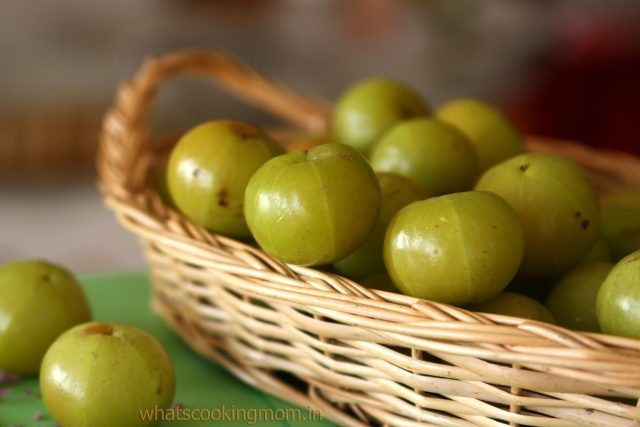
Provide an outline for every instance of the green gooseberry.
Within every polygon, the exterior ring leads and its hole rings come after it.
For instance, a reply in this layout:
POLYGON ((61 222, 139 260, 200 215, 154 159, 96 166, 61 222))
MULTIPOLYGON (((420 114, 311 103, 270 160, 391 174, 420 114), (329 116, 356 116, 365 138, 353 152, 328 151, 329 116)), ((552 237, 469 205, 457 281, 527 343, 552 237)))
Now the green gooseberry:
POLYGON ((457 99, 449 102, 437 110, 436 117, 460 129, 469 139, 478 155, 480 171, 483 171, 501 162, 524 152, 523 139, 520 133, 513 123, 501 112, 496 108, 475 99, 457 99))
POLYGON ((205 123, 195 127, 188 132, 179 140, 171 153, 167 169, 167 182, 171 200, 180 211, 194 222, 213 232, 237 238, 249 238, 250 234, 243 213, 244 194, 246 186, 253 173, 269 159, 284 152, 283 148, 269 138, 265 132, 253 126, 236 121, 220 120, 205 123))
POLYGON ((545 304, 556 320, 558 325, 575 330, 594 332, 599 332, 600 330, 596 316, 596 301, 599 289, 613 267, 613 263, 603 262, 594 262, 589 264, 580 265, 564 275, 552 290, 545 304))
POLYGON ((384 258, 388 273, 398 289, 407 295, 439 302, 461 305, 488 300, 504 290, 519 268, 524 252, 524 238, 521 224, 515 211, 501 198, 493 193, 473 191, 441 196, 415 202, 401 209, 394 217, 388 227, 384 247, 384 258))
POLYGON ((600 211, 598 197, 585 171, 577 164, 562 157, 543 154, 523 154, 496 165, 482 175, 476 185, 477 190, 491 191, 502 197, 515 209, 523 224, 525 235, 525 257, 518 275, 529 278, 548 278, 563 274, 577 264, 589 251, 599 236, 600 224, 600 211))
POLYGON ((477 156, 467 137, 453 126, 434 118, 417 118, 398 123, 387 132, 373 148, 370 158, 372 167, 377 171, 392 172, 407 176, 416 181, 426 193, 433 196, 469 190, 473 187, 478 174, 477 156))
POLYGON ((336 141, 352 146, 364 154, 368 153, 379 138, 395 123, 413 117, 426 115, 430 113, 430 108, 425 101, 416 91, 405 84, 395 80, 386 78, 369 78, 350 86, 340 97, 336 105, 333 120, 333 133, 336 141))
POLYGON ((332 263, 347 256, 365 241, 376 224, 381 202, 380 188, 375 174, 364 157, 352 147, 337 143, 329 143, 314 147, 307 152, 299 151, 278 156, 268 161, 253 175, 246 189, 244 213, 249 227, 256 241, 269 254, 285 262, 302 265, 319 265, 332 263))

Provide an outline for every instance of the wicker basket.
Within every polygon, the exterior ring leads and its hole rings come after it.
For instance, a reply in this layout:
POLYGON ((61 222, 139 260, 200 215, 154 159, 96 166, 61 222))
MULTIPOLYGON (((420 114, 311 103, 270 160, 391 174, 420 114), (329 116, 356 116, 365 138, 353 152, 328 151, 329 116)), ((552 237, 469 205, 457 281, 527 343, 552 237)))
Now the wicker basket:
MULTIPOLYGON (((154 288, 154 306, 196 352, 222 365, 249 384, 297 404, 318 408, 329 418, 346 426, 381 425, 493 426, 512 425, 551 426, 640 426, 640 341, 566 330, 552 325, 505 316, 473 314, 462 309, 397 294, 370 290, 349 280, 318 270, 280 263, 250 245, 205 231, 162 203, 150 182, 151 167, 164 150, 151 142, 148 115, 157 85, 175 76, 193 76, 211 79, 253 104, 266 108, 298 129, 312 133, 326 130, 331 106, 296 94, 224 54, 206 51, 183 51, 147 61, 135 77, 120 88, 115 105, 105 118, 98 163, 105 200, 124 227, 136 234, 144 247, 154 288)), ((627 155, 592 151, 577 144, 537 141, 528 143, 531 150, 561 153, 587 166, 600 190, 607 191, 623 185, 640 185, 640 160, 627 155)))

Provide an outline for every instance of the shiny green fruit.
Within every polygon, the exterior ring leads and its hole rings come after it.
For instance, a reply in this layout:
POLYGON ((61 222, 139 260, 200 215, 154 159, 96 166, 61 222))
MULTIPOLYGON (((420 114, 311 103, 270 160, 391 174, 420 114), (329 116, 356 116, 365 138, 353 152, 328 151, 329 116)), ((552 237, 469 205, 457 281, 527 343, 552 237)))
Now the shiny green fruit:
POLYGON ((596 316, 596 301, 598 292, 606 277, 613 267, 613 263, 601 262, 596 262, 579 266, 564 275, 551 292, 545 304, 556 320, 557 324, 570 329, 593 332, 599 332, 600 330, 596 316))
POLYGON ((485 172, 476 185, 477 190, 491 191, 503 197, 517 212, 524 226, 526 247, 524 260, 519 274, 525 277, 543 278, 556 276, 564 273, 576 265, 592 247, 599 235, 600 213, 598 197, 586 173, 579 165, 562 157, 540 154, 523 154, 499 164, 485 172))
POLYGON ((606 197, 603 203, 602 214, 602 233, 605 240, 610 247, 616 260, 623 258, 640 247, 640 190, 636 189, 628 189, 606 197))
POLYGON ((9 263, 0 267, 0 370, 17 374, 34 375, 38 373, 42 359, 51 343, 60 335, 73 326, 91 320, 91 311, 87 300, 79 284, 67 270, 59 266, 41 260, 22 260, 9 263))
POLYGON ((379 138, 394 124, 402 120, 418 116, 423 116, 430 113, 430 108, 423 99, 416 91, 404 84, 394 80, 383 78, 371 78, 355 84, 347 89, 340 97, 335 108, 333 120, 333 130, 336 141, 352 146, 366 155, 379 138))
POLYGON ((490 300, 474 305, 470 305, 465 308, 471 311, 497 314, 534 320, 554 324, 554 317, 544 305, 534 299, 524 295, 508 292, 502 292, 490 300))
POLYGON ((302 265, 319 265, 332 263, 347 256, 362 244, 374 228, 380 207, 381 198, 378 180, 366 160, 356 149, 343 144, 331 143, 317 146, 306 152, 294 152, 275 157, 264 164, 252 177, 247 187, 245 201, 245 216, 254 238, 267 253, 285 262, 302 265))
POLYGON ((125 324, 92 322, 76 326, 61 336, 51 345, 44 358, 41 369, 40 386, 43 400, 51 416, 60 424, 66 427, 139 427, 153 425, 153 421, 142 419, 141 410, 153 413, 156 408, 165 409, 171 405, 175 388, 175 376, 171 361, 161 345, 154 337, 139 329, 125 324))
POLYGON ((383 273, 385 269, 383 258, 383 246, 386 229, 393 216, 403 207, 415 201, 425 199, 426 195, 422 190, 413 180, 394 173, 376 173, 381 189, 381 206, 376 225, 365 242, 347 257, 335 263, 334 267, 339 274, 355 279, 361 279, 365 277, 383 273))
POLYGON ((168 188, 172 201, 181 212, 196 223, 213 232, 239 238, 251 237, 243 213, 243 205, 245 188, 253 173, 269 159, 285 151, 261 130, 248 124, 231 121, 211 121, 198 126, 186 133, 178 142, 170 156, 167 173, 168 188))
POLYGON ((398 212, 389 225, 385 238, 384 258, 388 273, 399 290, 408 295, 429 300, 460 305, 485 301, 495 296, 506 287, 517 271, 523 258, 524 238, 521 224, 514 210, 499 196, 488 192, 466 192, 442 196, 412 203, 398 212))
POLYGON ((372 167, 377 171, 397 173, 409 177, 417 182, 427 194, 435 196, 472 189, 478 174, 477 156, 469 141, 462 132, 440 120, 432 118, 417 118, 398 123, 387 132, 373 148, 370 158, 372 167))
POLYGON ((640 339, 640 251, 636 251, 621 260, 611 271, 607 276, 598 293, 596 304, 596 315, 601 329, 603 333, 640 339))
POLYGON ((468 137, 478 155, 480 171, 483 171, 501 162, 524 152, 523 139, 519 131, 507 117, 494 107, 474 99, 458 99, 450 102, 440 108, 435 114, 438 118, 458 128, 468 137))

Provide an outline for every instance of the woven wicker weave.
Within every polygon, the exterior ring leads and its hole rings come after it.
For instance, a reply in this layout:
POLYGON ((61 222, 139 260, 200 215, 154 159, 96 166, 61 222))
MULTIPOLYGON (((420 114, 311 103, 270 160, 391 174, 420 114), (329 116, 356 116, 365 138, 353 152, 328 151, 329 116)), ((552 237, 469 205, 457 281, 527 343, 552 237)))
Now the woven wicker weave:
MULTIPOLYGON (((105 118, 98 163, 105 200, 124 227, 137 235, 144 248, 154 288, 154 306, 196 352, 220 364, 246 382, 292 402, 321 409, 325 416, 343 425, 356 426, 378 424, 398 426, 430 425, 447 426, 490 426, 513 425, 552 426, 640 426, 640 341, 596 334, 579 333, 546 324, 509 317, 471 313, 461 309, 392 293, 373 291, 336 275, 293 265, 283 265, 252 246, 207 232, 163 204, 150 182, 150 168, 157 154, 150 140, 148 115, 157 85, 175 76, 193 76, 211 79, 242 98, 271 112, 307 133, 326 131, 330 105, 298 95, 223 54, 205 51, 183 51, 147 61, 135 77, 120 88, 115 105, 105 118)), ((578 145, 535 140, 528 144, 531 150, 563 153, 587 167, 602 192, 624 185, 640 185, 640 160, 626 155, 596 152, 578 145)))

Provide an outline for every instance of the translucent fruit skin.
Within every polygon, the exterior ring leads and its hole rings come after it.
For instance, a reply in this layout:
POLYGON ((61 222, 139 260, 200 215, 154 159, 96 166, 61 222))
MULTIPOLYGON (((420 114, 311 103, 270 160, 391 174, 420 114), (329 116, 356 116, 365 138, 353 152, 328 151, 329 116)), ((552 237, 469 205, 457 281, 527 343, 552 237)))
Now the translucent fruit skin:
POLYGON ((333 120, 333 132, 336 141, 352 146, 364 154, 368 153, 380 136, 396 122, 413 117, 426 115, 430 113, 430 108, 425 101, 415 90, 400 82, 385 78, 371 78, 355 84, 347 89, 340 97, 335 108, 333 120))
POLYGON ((477 312, 499 314, 544 322, 554 324, 554 317, 544 305, 534 299, 527 296, 516 293, 506 292, 502 292, 490 300, 477 304, 467 306, 466 309, 477 312))
POLYGON ((609 273, 599 290, 596 303, 596 314, 602 333, 640 339, 640 251, 636 251, 621 260, 609 273))
POLYGON ((73 326, 91 320, 91 311, 84 293, 72 275, 64 269, 48 262, 37 260, 23 260, 13 262, 0 267, 0 370, 25 375, 34 375, 38 373, 43 356, 52 342, 61 334, 73 326))
POLYGON ((175 388, 175 378, 173 368, 168 355, 156 339, 144 331, 128 325, 94 322, 76 326, 57 339, 46 354, 42 364, 40 386, 44 402, 49 412, 58 423, 66 427, 133 427, 153 425, 152 421, 142 421, 139 410, 153 410, 155 406, 162 409, 171 407, 175 388))
POLYGON ((477 190, 491 191, 503 197, 517 212, 523 224, 526 244, 525 257, 518 275, 530 278, 544 278, 553 277, 564 273, 576 265, 592 247, 599 235, 600 217, 598 197, 585 172, 580 166, 562 157, 539 154, 522 154, 497 165, 482 175, 476 185, 477 190))
POLYGON ((605 240, 610 247, 616 260, 619 260, 634 251, 640 248, 640 190, 636 189, 629 189, 610 196, 604 200, 602 211, 602 233, 605 240))
POLYGON ((239 238, 249 238, 250 234, 243 215, 243 205, 245 188, 253 173, 269 159, 284 152, 283 148, 273 141, 260 129, 243 123, 231 121, 211 121, 198 126, 186 133, 178 142, 170 156, 167 172, 168 187, 171 200, 180 211, 193 221, 213 232, 239 238))
POLYGON ((470 140, 478 155, 480 171, 483 171, 501 162, 524 152, 523 140, 519 131, 505 115, 495 108, 489 105, 473 99, 460 99, 449 102, 437 110, 436 117, 460 129, 470 140))
POLYGON ((383 256, 383 246, 386 229, 393 216, 403 207, 413 202, 426 198, 426 194, 422 190, 413 180, 396 173, 376 173, 381 189, 381 206, 376 225, 365 242, 347 257, 335 263, 334 266, 337 272, 352 279, 359 279, 385 272, 383 256))
POLYGON ((392 172, 407 176, 416 181, 426 193, 435 196, 471 189, 478 175, 478 163, 477 156, 469 141, 462 132, 442 121, 432 118, 417 118, 398 123, 387 132, 374 147, 370 157, 371 164, 375 171, 392 172))
POLYGON ((613 267, 613 263, 603 262, 595 262, 577 267, 566 274, 560 279, 549 295, 545 304, 556 320, 557 324, 570 329, 593 332, 601 332, 596 317, 596 301, 598 292, 606 277, 613 267))
POLYGON ((245 216, 254 238, 267 253, 285 262, 302 265, 319 265, 332 263, 347 256, 365 241, 375 225, 381 202, 380 188, 376 176, 364 157, 355 149, 344 144, 333 143, 320 145, 305 152, 294 152, 275 157, 264 164, 252 177, 246 189, 245 206, 245 216))
POLYGON ((521 224, 515 212, 504 200, 492 193, 484 192, 466 192, 431 198, 413 203, 400 210, 392 220, 385 235, 384 258, 388 273, 399 290, 410 296, 458 305, 485 301, 495 296, 506 287, 515 274, 523 258, 524 240, 521 224))

